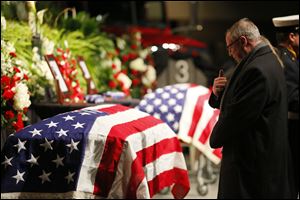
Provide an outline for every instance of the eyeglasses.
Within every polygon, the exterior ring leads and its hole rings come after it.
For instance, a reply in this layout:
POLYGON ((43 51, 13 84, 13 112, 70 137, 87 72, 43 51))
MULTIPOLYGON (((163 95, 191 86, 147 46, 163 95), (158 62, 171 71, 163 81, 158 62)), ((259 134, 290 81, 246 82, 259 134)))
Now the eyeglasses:
POLYGON ((226 47, 228 51, 230 47, 234 45, 238 40, 239 42, 240 37, 238 37, 238 38, 228 45, 226 47))

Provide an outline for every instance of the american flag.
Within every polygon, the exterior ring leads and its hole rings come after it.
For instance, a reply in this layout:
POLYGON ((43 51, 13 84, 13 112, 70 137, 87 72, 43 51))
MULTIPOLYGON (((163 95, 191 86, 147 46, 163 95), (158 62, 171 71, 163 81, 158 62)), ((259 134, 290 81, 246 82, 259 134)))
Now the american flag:
POLYGON ((221 149, 212 149, 209 144, 209 140, 210 134, 219 116, 219 110, 211 108, 208 103, 211 92, 211 90, 203 86, 189 83, 185 83, 183 84, 178 84, 170 85, 157 89, 152 93, 147 94, 136 108, 140 110, 148 113, 168 124, 172 130, 176 132, 179 138, 186 143, 194 145, 200 151, 209 159, 216 164, 220 163, 221 156, 221 149))
POLYGON ((166 187, 171 187, 173 196, 177 198, 182 198, 188 193, 190 186, 186 165, 179 140, 174 132, 164 122, 136 109, 116 104, 103 104, 57 115, 26 127, 20 131, 8 137, 1 153, 1 198, 150 198, 166 187))

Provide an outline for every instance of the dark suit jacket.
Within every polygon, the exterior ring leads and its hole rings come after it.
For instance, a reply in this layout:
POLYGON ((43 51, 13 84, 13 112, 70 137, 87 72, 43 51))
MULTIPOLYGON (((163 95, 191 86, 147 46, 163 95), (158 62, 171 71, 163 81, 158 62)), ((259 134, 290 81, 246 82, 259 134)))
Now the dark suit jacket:
MULTIPOLYGON (((287 103, 285 81, 282 68, 269 47, 262 45, 258 45, 247 57, 243 59, 234 72, 224 91, 220 115, 210 137, 210 144, 212 148, 223 147, 218 198, 287 198, 291 197, 290 179, 292 176, 290 173, 290 153, 288 147, 287 124, 287 103)), ((220 99, 216 98, 212 93, 209 102, 212 107, 218 108, 220 105, 220 99)))

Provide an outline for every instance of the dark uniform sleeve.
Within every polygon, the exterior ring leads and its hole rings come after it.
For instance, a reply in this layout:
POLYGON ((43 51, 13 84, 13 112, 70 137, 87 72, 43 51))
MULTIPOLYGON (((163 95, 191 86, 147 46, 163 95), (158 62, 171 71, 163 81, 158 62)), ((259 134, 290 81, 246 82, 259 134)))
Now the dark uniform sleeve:
POLYGON ((293 60, 295 61, 291 60, 287 55, 283 57, 284 66, 285 64, 284 71, 287 85, 288 101, 288 110, 290 111, 299 113, 299 61, 293 60))

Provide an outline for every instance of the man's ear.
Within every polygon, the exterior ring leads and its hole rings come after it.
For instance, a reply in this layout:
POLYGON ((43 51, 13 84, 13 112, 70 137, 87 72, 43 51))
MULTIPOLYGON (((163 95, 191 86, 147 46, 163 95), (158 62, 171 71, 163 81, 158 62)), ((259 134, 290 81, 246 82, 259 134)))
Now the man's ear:
POLYGON ((245 36, 241 36, 240 39, 242 46, 246 45, 247 43, 247 38, 245 36))
POLYGON ((294 42, 296 34, 295 36, 295 33, 289 33, 289 36, 288 34, 289 41, 290 41, 294 42))

